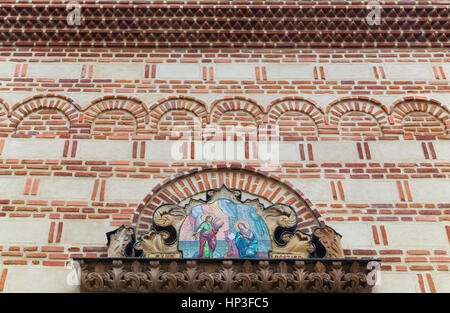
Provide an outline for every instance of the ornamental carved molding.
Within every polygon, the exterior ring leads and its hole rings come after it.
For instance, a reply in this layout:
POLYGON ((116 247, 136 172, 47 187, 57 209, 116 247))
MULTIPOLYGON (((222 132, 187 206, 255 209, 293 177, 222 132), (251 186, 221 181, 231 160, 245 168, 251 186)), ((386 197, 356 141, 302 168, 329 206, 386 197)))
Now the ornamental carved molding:
POLYGON ((342 293, 366 293, 371 292, 376 277, 374 270, 369 271, 371 260, 256 260, 232 259, 213 262, 202 259, 87 259, 75 258, 80 263, 81 277, 81 292, 91 292, 144 293, 148 292, 195 293, 293 293, 301 292, 342 293))

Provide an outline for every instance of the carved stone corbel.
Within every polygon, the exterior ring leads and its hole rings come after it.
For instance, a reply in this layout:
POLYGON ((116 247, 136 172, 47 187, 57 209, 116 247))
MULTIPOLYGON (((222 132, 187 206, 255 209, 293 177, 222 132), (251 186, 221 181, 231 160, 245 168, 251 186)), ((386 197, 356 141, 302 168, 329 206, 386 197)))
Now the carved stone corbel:
POLYGON ((310 254, 316 249, 311 241, 311 236, 303 233, 296 229, 297 225, 297 217, 293 209, 288 206, 280 204, 275 204, 265 209, 262 213, 262 215, 267 224, 269 230, 273 237, 273 243, 271 255, 272 258, 309 258, 310 254))
POLYGON ((128 257, 138 256, 136 252, 133 247, 135 240, 135 232, 133 227, 126 227, 125 225, 121 225, 120 227, 110 232, 106 233, 107 239, 107 257, 125 257, 130 256, 128 257))
POLYGON ((332 228, 328 226, 326 226, 322 228, 317 228, 313 231, 313 235, 317 236, 322 244, 326 247, 327 253, 327 258, 344 258, 344 252, 341 243, 341 238, 343 237, 332 228))
POLYGON ((171 205, 163 205, 156 210, 154 215, 152 229, 148 232, 142 235, 139 241, 135 244, 135 248, 143 251, 143 257, 152 258, 152 257, 173 258, 181 257, 182 256, 180 251, 178 251, 177 244, 178 232, 181 225, 186 216, 185 210, 181 206, 171 205))

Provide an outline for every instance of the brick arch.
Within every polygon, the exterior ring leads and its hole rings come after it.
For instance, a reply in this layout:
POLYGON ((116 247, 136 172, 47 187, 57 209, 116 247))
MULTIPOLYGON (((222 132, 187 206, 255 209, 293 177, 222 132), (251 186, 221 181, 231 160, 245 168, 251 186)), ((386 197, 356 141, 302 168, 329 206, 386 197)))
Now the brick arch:
POLYGON ((247 112, 255 121, 258 125, 263 123, 264 117, 264 108, 256 103, 256 102, 250 99, 242 97, 225 97, 227 98, 217 100, 212 103, 210 113, 210 122, 217 123, 220 119, 222 115, 228 112, 232 111, 236 111, 247 112))
POLYGON ((10 111, 10 107, 9 105, 4 99, 0 98, 0 106, 4 108, 2 109, 5 109, 7 113, 8 116, 10 111))
POLYGON ((272 102, 269 109, 267 121, 271 125, 279 125, 280 137, 287 138, 285 137, 297 138, 306 136, 310 138, 318 136, 318 126, 324 124, 324 115, 321 109, 317 107, 316 103, 314 101, 300 97, 286 97, 288 98, 278 99, 272 102))
POLYGON ((373 116, 377 122, 381 127, 387 127, 389 124, 387 109, 383 104, 376 100, 366 97, 346 97, 336 100, 329 104, 326 111, 328 115, 328 123, 331 125, 338 125, 340 119, 345 113, 353 111, 361 112, 369 114, 373 116))
MULTIPOLYGON (((14 105, 9 119, 11 124, 9 125, 15 130, 16 134, 22 121, 26 119, 38 119, 40 114, 43 118, 43 123, 42 128, 52 133, 60 133, 65 136, 74 131, 72 128, 78 121, 80 107, 76 104, 70 98, 63 96, 51 94, 45 95, 37 95, 33 97, 24 99, 25 100, 14 105), (56 123, 58 118, 64 121, 61 123, 56 123), (65 126, 61 126, 64 124, 68 124, 65 126), (61 124, 59 126, 55 124, 61 124)), ((36 133, 40 133, 40 131, 33 131, 32 129, 31 134, 36 133)))
POLYGON ((448 124, 449 120, 449 112, 447 108, 443 106, 440 102, 434 100, 412 99, 406 98, 401 100, 394 102, 392 109, 391 115, 393 118, 394 122, 401 122, 406 114, 413 112, 425 112, 430 114, 434 116, 446 124, 448 124))
POLYGON ((425 139, 430 139, 430 137, 447 137, 450 124, 449 113, 448 109, 435 100, 428 100, 421 97, 417 98, 409 97, 396 102, 392 108, 391 118, 395 125, 395 128, 401 128, 401 131, 406 138, 411 138, 414 136, 425 136, 425 139))
POLYGON ((210 189, 218 188, 225 183, 226 187, 239 189, 257 198, 261 198, 271 203, 282 203, 290 205, 297 213, 298 217, 298 228, 305 232, 311 232, 314 227, 325 225, 318 210, 313 208, 311 201, 304 197, 303 193, 297 189, 289 182, 268 173, 248 167, 244 168, 212 166, 200 168, 194 168, 188 172, 176 174, 174 177, 168 178, 153 188, 151 193, 149 193, 139 205, 133 217, 133 223, 138 233, 141 234, 147 231, 150 227, 154 210, 161 205, 167 203, 171 203, 176 204, 200 194, 210 189))
POLYGON ((8 104, 4 99, 0 98, 0 128, 2 131, 3 132, 10 132, 11 130, 10 126, 9 128, 10 120, 9 122, 10 109, 8 104))
POLYGON ((170 97, 162 99, 150 107, 150 128, 154 131, 156 131, 160 120, 166 113, 172 110, 185 111, 191 112, 201 120, 202 125, 205 125, 207 121, 207 111, 205 103, 199 100, 192 97, 182 96, 176 97, 170 97))
POLYGON ((19 102, 18 102, 11 107, 11 111, 13 111, 24 104, 33 101, 46 98, 57 98, 65 101, 69 103, 76 109, 81 112, 82 108, 82 107, 71 98, 67 96, 58 94, 48 93, 46 94, 39 94, 29 97, 26 98, 19 102))
POLYGON ((83 123, 89 130, 91 133, 93 130, 92 126, 94 126, 95 122, 104 112, 119 111, 123 111, 127 112, 133 116, 135 121, 135 125, 136 133, 140 133, 145 132, 145 121, 148 111, 144 104, 138 99, 133 97, 113 96, 107 96, 95 100, 86 108, 84 113, 83 119, 83 123))
POLYGON ((317 103, 312 100, 301 97, 288 97, 274 100, 270 105, 268 113, 268 122, 273 123, 284 113, 290 111, 296 111, 304 113, 310 116, 313 121, 317 124, 321 124, 324 123, 324 116, 323 112, 317 105, 317 103))
POLYGON ((329 104, 326 110, 327 115, 328 127, 321 132, 333 136, 340 136, 344 139, 357 140, 372 140, 384 135, 384 131, 389 130, 389 121, 387 108, 377 100, 366 97, 345 97, 336 100, 329 104))

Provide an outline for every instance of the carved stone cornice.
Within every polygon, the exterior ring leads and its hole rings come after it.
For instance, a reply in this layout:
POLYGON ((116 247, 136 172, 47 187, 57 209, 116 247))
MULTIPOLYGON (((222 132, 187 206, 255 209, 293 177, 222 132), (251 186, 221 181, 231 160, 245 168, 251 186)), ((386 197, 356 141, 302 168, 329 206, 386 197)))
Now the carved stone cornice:
POLYGON ((367 293, 371 291, 376 279, 375 268, 374 264, 368 262, 377 262, 381 260, 365 259, 287 259, 281 260, 265 259, 165 259, 129 258, 74 258, 80 265, 81 292, 132 292, 137 293, 153 292, 226 293, 286 293, 309 292, 367 293))

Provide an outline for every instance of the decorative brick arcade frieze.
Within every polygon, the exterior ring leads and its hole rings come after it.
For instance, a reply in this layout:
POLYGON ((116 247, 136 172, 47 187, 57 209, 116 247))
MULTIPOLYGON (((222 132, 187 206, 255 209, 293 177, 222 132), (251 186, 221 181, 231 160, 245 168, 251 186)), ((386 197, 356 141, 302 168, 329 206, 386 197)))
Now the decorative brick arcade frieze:
POLYGON ((334 292, 347 293, 364 293, 371 292, 373 285, 375 263, 380 260, 368 259, 360 259, 356 260, 342 259, 259 260, 241 259, 218 260, 186 259, 105 258, 104 258, 74 258, 81 266, 81 292, 172 292, 231 293, 235 292, 244 293, 271 293, 315 292, 328 293, 334 292))
POLYGON ((182 1, 178 3, 162 2, 154 5, 144 4, 140 1, 79 1, 80 25, 67 25, 67 17, 75 8, 59 1, 48 0, 30 3, 13 4, 9 1, 0 1, 0 40, 4 45, 35 46, 152 47, 246 47, 253 48, 274 47, 349 48, 364 47, 448 47, 449 40, 448 2, 414 1, 397 3, 389 1, 380 1, 380 13, 378 25, 368 25, 367 18, 372 17, 370 1, 342 1, 337 4, 333 1, 223 1, 182 1))
POLYGON ((0 102, 0 133, 2 137, 27 138, 35 137, 40 138, 106 139, 169 140, 221 140, 225 138, 235 140, 260 140, 299 141, 310 140, 417 140, 448 139, 449 118, 450 114, 446 104, 426 97, 412 96, 396 100, 390 107, 375 99, 364 96, 343 97, 333 101, 323 109, 313 100, 297 96, 277 99, 265 107, 250 98, 239 96, 227 96, 208 103, 190 96, 173 96, 159 99, 153 104, 147 104, 135 97, 109 95, 96 99, 86 106, 74 102, 70 97, 53 94, 32 96, 11 106, 4 101, 0 102))

